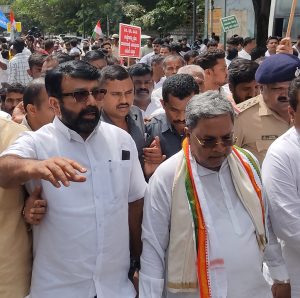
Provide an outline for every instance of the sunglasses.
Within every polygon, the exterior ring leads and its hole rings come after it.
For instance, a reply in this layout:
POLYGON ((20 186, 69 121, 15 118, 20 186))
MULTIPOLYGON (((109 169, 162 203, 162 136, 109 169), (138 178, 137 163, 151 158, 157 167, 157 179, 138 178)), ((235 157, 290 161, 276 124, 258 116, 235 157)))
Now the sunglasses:
POLYGON ((101 101, 106 93, 107 93, 107 90, 105 89, 101 89, 97 88, 90 91, 88 90, 81 90, 68 93, 63 93, 62 95, 63 97, 72 96, 78 104, 79 103, 86 103, 90 94, 91 95, 95 98, 96 101, 101 101))
POLYGON ((234 137, 234 135, 224 137, 223 136, 219 142, 217 138, 208 139, 204 139, 200 140, 196 135, 192 134, 191 134, 203 148, 207 148, 211 149, 215 147, 220 144, 221 144, 226 147, 228 147, 232 146, 236 143, 237 139, 237 137, 234 137))

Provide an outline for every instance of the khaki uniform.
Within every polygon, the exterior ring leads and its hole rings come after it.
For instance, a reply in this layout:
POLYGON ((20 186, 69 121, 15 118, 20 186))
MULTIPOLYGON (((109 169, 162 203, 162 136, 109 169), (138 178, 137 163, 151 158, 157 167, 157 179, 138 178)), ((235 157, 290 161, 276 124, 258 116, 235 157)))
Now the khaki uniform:
POLYGON ((252 152, 258 159, 261 164, 268 149, 274 140, 287 131, 292 126, 267 107, 263 99, 262 94, 258 96, 250 99, 237 105, 240 110, 240 112, 235 122, 234 133, 237 138, 237 145, 252 152))
MULTIPOLYGON (((22 215, 22 211, 24 204, 24 194, 21 187, 17 187, 10 189, 4 189, 0 187, 0 298, 24 298, 29 292, 31 276, 32 256, 31 248, 32 246, 32 240, 31 235, 28 231, 22 215)), ((11 121, 0 117, 0 152, 6 149, 17 137, 20 133, 26 130, 26 128, 11 121)))

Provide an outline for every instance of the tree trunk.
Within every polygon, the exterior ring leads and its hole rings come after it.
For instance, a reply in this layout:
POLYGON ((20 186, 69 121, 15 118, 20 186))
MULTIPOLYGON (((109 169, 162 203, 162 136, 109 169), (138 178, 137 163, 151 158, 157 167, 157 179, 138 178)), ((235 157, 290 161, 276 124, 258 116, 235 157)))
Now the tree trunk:
POLYGON ((266 41, 268 37, 268 30, 269 18, 270 12, 271 0, 252 0, 254 8, 256 23, 256 35, 257 45, 261 47, 266 45, 266 41))

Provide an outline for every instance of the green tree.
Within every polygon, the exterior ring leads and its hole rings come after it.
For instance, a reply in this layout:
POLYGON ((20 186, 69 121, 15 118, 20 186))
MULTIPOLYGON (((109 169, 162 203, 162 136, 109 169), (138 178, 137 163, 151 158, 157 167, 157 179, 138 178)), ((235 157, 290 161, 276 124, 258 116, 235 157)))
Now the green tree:
MULTIPOLYGON (((72 0, 20 0, 10 1, 0 0, 4 4, 12 4, 17 21, 21 21, 25 32, 33 26, 37 27, 46 33, 59 33, 76 32, 81 34, 85 31, 90 36, 96 23, 100 18, 103 32, 107 33, 107 22, 110 28, 110 33, 118 32, 118 27, 120 22, 132 23, 141 26, 144 31, 150 30, 165 33, 174 29, 180 26, 191 26, 192 12, 192 0, 155 0, 151 1, 147 0, 72 0)), ((204 2, 204 0, 196 0, 199 8, 204 2)))

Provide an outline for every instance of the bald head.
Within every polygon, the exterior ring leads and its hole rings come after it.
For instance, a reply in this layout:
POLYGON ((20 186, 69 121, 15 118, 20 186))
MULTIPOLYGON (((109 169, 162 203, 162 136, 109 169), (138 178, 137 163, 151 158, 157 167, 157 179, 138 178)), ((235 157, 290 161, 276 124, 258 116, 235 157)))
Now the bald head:
POLYGON ((201 93, 204 89, 204 70, 198 65, 185 65, 179 69, 177 73, 180 74, 188 74, 192 76, 194 76, 193 77, 199 86, 199 89, 201 93))

